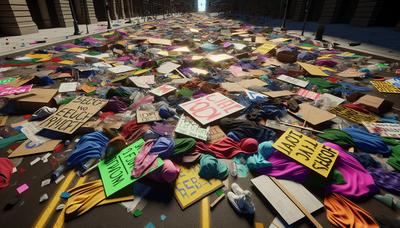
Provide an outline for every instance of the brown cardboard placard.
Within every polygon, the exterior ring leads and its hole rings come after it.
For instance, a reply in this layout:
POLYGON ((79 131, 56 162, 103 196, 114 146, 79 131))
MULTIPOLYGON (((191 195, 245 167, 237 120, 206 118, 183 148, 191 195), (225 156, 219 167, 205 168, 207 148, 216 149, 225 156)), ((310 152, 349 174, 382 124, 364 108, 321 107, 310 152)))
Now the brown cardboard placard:
POLYGON ((47 129, 63 133, 70 134, 74 133, 77 129, 85 123, 100 110, 107 104, 108 100, 101 99, 92 97, 79 96, 66 105, 60 108, 53 114, 41 122, 40 126, 47 129))
POLYGON ((147 41, 151 44, 156 44, 170 46, 172 45, 172 41, 168 39, 153 38, 151 37, 146 39, 149 40, 147 41))
POLYGON ((331 120, 337 116, 327 111, 322 110, 311 105, 306 103, 303 103, 299 105, 300 110, 296 113, 291 112, 291 113, 304 120, 312 124, 313 125, 317 125, 327 121, 331 120))
POLYGON ((7 122, 8 116, 0 116, 0 127, 1 127, 5 126, 6 122, 7 122))
POLYGON ((17 99, 17 107, 19 110, 34 111, 44 106, 54 106, 52 105, 56 103, 53 100, 53 98, 56 94, 58 90, 56 89, 47 89, 33 88, 29 93, 29 94, 33 94, 32 96, 28 96, 17 99))
POLYGON ((365 76, 365 73, 361 72, 360 72, 357 70, 353 68, 349 68, 343 71, 338 73, 337 76, 348 78, 363 77, 365 76))
POLYGON ((29 155, 43 153, 53 151, 56 146, 63 141, 61 140, 50 140, 45 142, 41 144, 36 144, 29 140, 29 139, 27 140, 26 140, 9 155, 10 158, 16 157, 29 155))
POLYGON ((275 98, 285 96, 289 96, 294 95, 294 93, 290 91, 286 90, 281 90, 283 91, 277 91, 261 92, 264 94, 270 97, 275 98))
POLYGON ((241 80, 238 84, 242 86, 244 88, 257 87, 261 87, 269 84, 267 84, 267 83, 259 79, 255 78, 253 79, 241 80))
POLYGON ((136 116, 138 124, 139 123, 145 123, 149 122, 160 121, 161 119, 158 112, 157 111, 153 111, 139 110, 139 108, 136 112, 136 116))
POLYGON ((225 137, 226 137, 226 134, 224 132, 218 125, 213 125, 215 126, 211 126, 209 130, 208 143, 214 143, 220 140, 225 137))
POLYGON ((356 102, 361 104, 365 105, 368 110, 377 113, 382 113, 388 111, 392 108, 393 104, 393 103, 382 98, 370 95, 367 94, 359 98, 356 102))
POLYGON ((241 92, 245 90, 243 87, 241 87, 238 83, 230 82, 223 82, 222 84, 221 82, 221 87, 225 89, 230 92, 241 92))

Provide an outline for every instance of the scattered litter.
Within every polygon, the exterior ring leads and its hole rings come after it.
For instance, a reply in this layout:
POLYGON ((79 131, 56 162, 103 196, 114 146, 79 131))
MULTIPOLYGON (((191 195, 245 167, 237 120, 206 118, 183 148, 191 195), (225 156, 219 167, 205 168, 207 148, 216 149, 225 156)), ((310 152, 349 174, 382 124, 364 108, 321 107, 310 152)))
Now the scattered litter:
POLYGON ((144 213, 139 209, 135 209, 133 213, 134 217, 138 217, 142 215, 144 213))
POLYGON ((58 206, 57 204, 56 211, 61 211, 63 208, 64 210, 65 204, 59 204, 58 206))
POLYGON ((19 194, 21 194, 29 189, 29 186, 27 184, 23 184, 21 185, 16 189, 19 194))
POLYGON ((63 199, 67 199, 72 195, 68 192, 62 192, 60 195, 61 198, 63 199))
POLYGON ((152 223, 151 222, 147 224, 143 227, 146 228, 156 228, 156 226, 152 223))
POLYGON ((160 220, 163 221, 165 221, 167 218, 167 216, 163 214, 160 215, 160 220))
POLYGON ((41 182, 41 187, 43 187, 49 185, 51 183, 51 179, 49 178, 44 180, 41 182))
POLYGON ((58 177, 55 181, 56 185, 57 184, 62 181, 65 177, 66 176, 62 175, 58 177))
POLYGON ((39 157, 37 157, 29 163, 31 164, 29 165, 33 166, 34 165, 42 159, 39 157))
POLYGON ((39 203, 41 203, 47 200, 49 199, 47 198, 49 198, 47 194, 46 193, 42 195, 39 200, 39 203))

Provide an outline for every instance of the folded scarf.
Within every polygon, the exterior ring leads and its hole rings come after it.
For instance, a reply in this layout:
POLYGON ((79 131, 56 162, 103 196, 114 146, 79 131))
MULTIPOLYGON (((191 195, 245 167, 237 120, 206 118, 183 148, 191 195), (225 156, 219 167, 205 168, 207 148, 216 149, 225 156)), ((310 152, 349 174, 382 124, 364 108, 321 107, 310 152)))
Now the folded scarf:
POLYGON ((227 136, 219 141, 213 144, 207 144, 203 142, 197 142, 196 145, 195 152, 202 153, 207 153, 212 155, 218 158, 231 158, 235 156, 240 153, 249 154, 256 153, 258 148, 258 144, 256 140, 252 138, 245 138, 237 142, 227 136))

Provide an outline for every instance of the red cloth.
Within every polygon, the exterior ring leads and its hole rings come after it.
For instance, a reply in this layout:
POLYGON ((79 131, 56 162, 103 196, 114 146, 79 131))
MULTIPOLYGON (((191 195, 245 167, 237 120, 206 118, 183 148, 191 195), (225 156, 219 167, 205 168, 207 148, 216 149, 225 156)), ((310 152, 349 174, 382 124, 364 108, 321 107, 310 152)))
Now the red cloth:
POLYGON ((207 144, 203 142, 197 142, 194 152, 203 153, 207 153, 212 155, 218 158, 231 158, 235 156, 240 153, 251 154, 256 153, 258 149, 258 143, 255 139, 251 138, 245 138, 238 142, 228 137, 226 137, 213 144, 207 144))
POLYGON ((0 189, 2 189, 8 186, 10 181, 10 179, 14 165, 13 164, 8 158, 0 158, 0 189))
POLYGON ((348 104, 344 104, 343 106, 357 111, 364 113, 369 114, 369 112, 365 107, 364 105, 356 103, 352 103, 348 104))
POLYGON ((136 141, 141 138, 142 138, 146 131, 151 128, 151 126, 147 124, 138 124, 135 118, 125 124, 122 129, 120 133, 126 140, 129 144, 132 142, 136 141))

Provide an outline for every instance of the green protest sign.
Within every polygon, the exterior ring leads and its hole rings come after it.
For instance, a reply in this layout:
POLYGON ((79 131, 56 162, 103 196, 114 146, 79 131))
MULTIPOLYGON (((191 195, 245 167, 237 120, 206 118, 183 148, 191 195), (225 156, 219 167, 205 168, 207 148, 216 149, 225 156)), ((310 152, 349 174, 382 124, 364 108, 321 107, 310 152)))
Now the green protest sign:
POLYGON ((15 78, 2 78, 4 79, 0 79, 0 85, 7 84, 17 79, 15 78))
POLYGON ((134 166, 134 161, 144 143, 144 139, 141 139, 130 145, 121 151, 113 158, 106 163, 105 161, 101 161, 98 166, 103 184, 106 196, 108 197, 122 189, 138 180, 147 174, 153 171, 163 165, 164 163, 161 158, 157 158, 157 166, 149 170, 149 172, 145 173, 138 178, 131 177, 131 173, 134 166))

